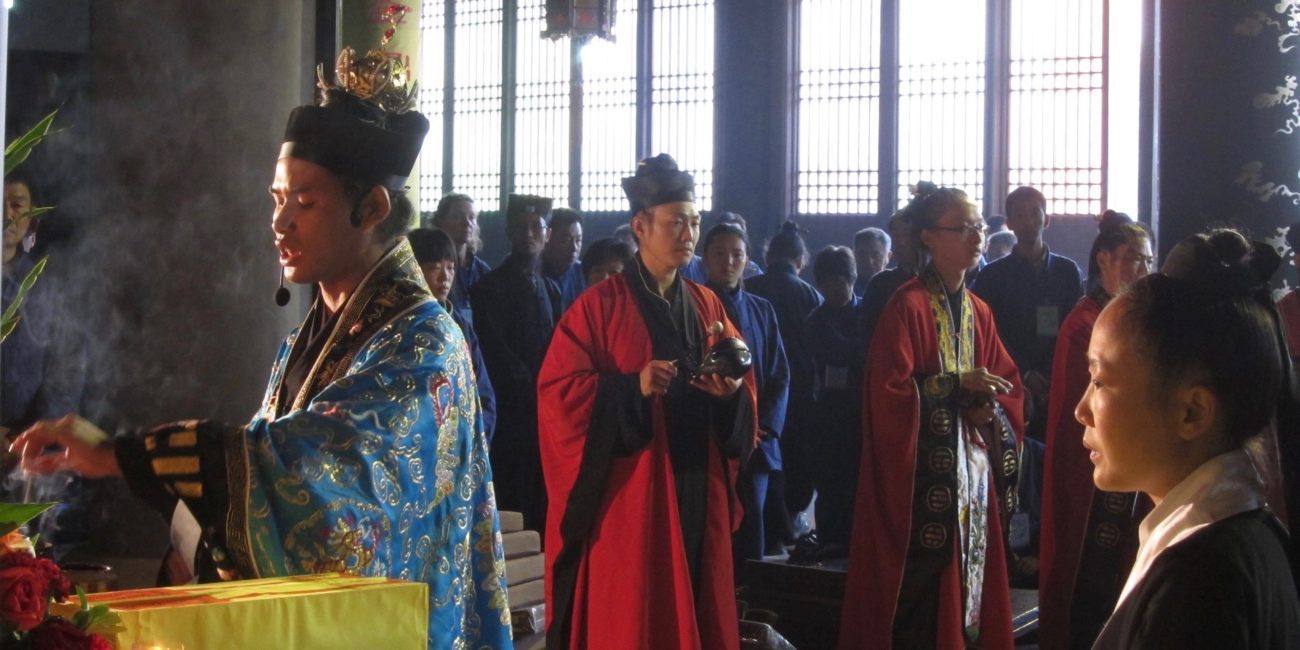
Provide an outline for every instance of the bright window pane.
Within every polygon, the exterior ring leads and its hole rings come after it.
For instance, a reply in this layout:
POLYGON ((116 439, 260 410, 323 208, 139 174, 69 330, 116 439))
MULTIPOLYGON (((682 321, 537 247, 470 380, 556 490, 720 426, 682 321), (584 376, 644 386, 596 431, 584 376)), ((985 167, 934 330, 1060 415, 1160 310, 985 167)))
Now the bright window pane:
POLYGON ((985 0, 908 0, 900 2, 899 181, 898 197, 900 207, 910 198, 908 186, 923 180, 964 190, 982 210, 983 186, 985 54, 985 0))
POLYGON ((515 134, 515 192, 552 197, 557 207, 567 205, 569 196, 569 123, 571 60, 571 45, 568 39, 544 39, 539 34, 545 29, 544 4, 536 2, 518 4, 515 134))
POLYGON ((714 9, 712 0, 655 0, 653 22, 651 154, 668 153, 676 159, 680 167, 694 175, 696 206, 702 210, 711 209, 714 123, 714 9))
POLYGON ((1105 81, 1104 0, 1013 0, 1009 121, 1009 186, 1031 185, 1041 190, 1047 199, 1049 213, 1056 215, 1095 215, 1103 209, 1105 193, 1103 147, 1107 129, 1103 109, 1105 81))
POLYGON ((418 77, 418 110, 430 120, 430 129, 423 142, 419 165, 419 211, 432 212, 442 194, 443 174, 443 120, 445 47, 444 32, 445 27, 444 2, 427 2, 422 5, 421 25, 421 52, 418 77))
POLYGON ((875 0, 804 0, 800 5, 800 43, 798 81, 798 155, 796 165, 796 212, 803 214, 865 214, 875 211, 878 195, 880 62, 879 58, 880 8, 875 0))
POLYGON ((461 0, 455 3, 455 65, 453 190, 465 193, 475 198, 481 210, 493 210, 500 202, 502 95, 501 91, 502 71, 503 10, 499 0, 461 0))
POLYGON ((636 142, 636 59, 637 21, 636 2, 618 3, 614 28, 615 42, 594 39, 584 46, 581 53, 584 79, 581 195, 583 211, 625 211, 629 205, 621 188, 621 179, 634 173, 637 161, 636 142))

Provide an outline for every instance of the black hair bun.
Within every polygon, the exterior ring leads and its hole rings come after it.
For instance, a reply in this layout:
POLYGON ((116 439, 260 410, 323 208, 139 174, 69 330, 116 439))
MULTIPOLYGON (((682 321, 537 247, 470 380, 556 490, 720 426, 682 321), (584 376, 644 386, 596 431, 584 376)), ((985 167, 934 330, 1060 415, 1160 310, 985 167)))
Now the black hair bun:
POLYGON ((800 235, 801 231, 800 227, 794 221, 785 221, 780 228, 780 233, 785 235, 796 236, 800 235))
POLYGON ((1107 209, 1098 216, 1098 231, 1103 232, 1126 225, 1135 223, 1133 219, 1127 214, 1111 209, 1107 209))
POLYGON ((1266 243, 1248 241, 1240 232, 1229 229, 1221 229, 1208 234, 1193 235, 1174 247, 1167 256, 1161 274, 1188 283, 1192 289, 1213 298, 1255 297, 1267 300, 1269 281, 1280 265, 1281 259, 1274 248, 1266 243))
POLYGON ((910 202, 917 203, 938 192, 940 188, 938 185, 930 181, 918 181, 915 185, 911 186, 911 192, 912 196, 910 202))

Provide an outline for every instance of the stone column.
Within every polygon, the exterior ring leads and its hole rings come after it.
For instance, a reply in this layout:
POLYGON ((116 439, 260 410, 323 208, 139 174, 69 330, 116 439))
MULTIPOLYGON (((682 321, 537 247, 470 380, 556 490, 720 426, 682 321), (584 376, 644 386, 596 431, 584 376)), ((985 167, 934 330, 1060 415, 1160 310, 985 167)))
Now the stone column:
POLYGON ((300 299, 283 309, 273 303, 279 269, 270 226, 272 203, 267 194, 286 120, 292 107, 311 102, 304 80, 313 73, 302 44, 313 40, 308 2, 232 3, 214 0, 172 3, 149 0, 95 0, 92 5, 91 87, 86 104, 87 121, 68 132, 85 148, 89 181, 79 197, 67 199, 86 205, 75 252, 65 259, 67 321, 79 328, 89 347, 89 381, 97 399, 87 414, 110 426, 136 427, 176 418, 216 418, 233 422, 247 421, 258 409, 278 343, 300 321, 300 299))

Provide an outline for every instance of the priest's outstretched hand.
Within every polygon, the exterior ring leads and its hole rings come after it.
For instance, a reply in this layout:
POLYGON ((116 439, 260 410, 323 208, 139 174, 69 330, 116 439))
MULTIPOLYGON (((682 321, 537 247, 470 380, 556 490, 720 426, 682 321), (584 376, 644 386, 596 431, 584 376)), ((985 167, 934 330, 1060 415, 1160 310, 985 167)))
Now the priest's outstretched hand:
POLYGON ((88 478, 103 478, 121 475, 112 443, 100 429, 88 421, 75 415, 68 415, 58 419, 39 421, 16 438, 10 447, 10 452, 19 456, 22 470, 41 474, 48 474, 60 471, 69 471, 88 478))

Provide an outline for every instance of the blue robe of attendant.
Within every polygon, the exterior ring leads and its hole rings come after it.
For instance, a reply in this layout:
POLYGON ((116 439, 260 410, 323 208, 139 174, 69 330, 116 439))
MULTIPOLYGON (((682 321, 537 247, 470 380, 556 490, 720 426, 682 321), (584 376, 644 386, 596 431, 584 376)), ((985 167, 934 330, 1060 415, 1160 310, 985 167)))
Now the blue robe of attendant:
MULTIPOLYGON (((701 255, 694 255, 691 261, 679 273, 685 278, 701 284, 708 284, 708 273, 701 255)), ((746 264, 745 270, 742 277, 747 279, 763 274, 763 270, 754 260, 750 259, 746 264)))
POLYGON ((736 571, 740 574, 746 559, 762 559, 765 546, 766 531, 764 526, 769 474, 782 469, 782 459, 779 441, 785 424, 790 378, 789 368, 777 321, 776 313, 770 302, 738 287, 730 291, 713 285, 709 285, 722 302, 728 316, 737 327, 751 352, 757 391, 757 410, 760 444, 741 471, 738 489, 745 511, 740 529, 734 535, 733 547, 736 571))
POLYGON ((848 546, 861 445, 861 411, 867 343, 867 337, 860 299, 853 297, 847 304, 837 307, 823 304, 810 314, 807 322, 808 344, 815 366, 815 422, 820 433, 818 453, 821 460, 815 482, 818 494, 816 517, 820 541, 848 546))
POLYGON ((466 341, 471 358, 484 426, 485 436, 490 446, 494 434, 496 421, 496 400, 495 395, 482 354, 478 338, 472 324, 466 320, 459 311, 452 309, 450 313, 455 323, 459 326, 466 341))
POLYGON ((978 275, 971 290, 988 304, 993 313, 999 335, 1022 374, 1035 371, 1050 378, 1057 331, 1060 325, 1082 296, 1082 279, 1079 267, 1070 259, 1045 251, 1045 258, 1037 264, 1014 252, 984 267, 978 275))
POLYGON ((785 425, 790 381, 789 365, 780 332, 775 309, 769 301, 741 288, 729 291, 709 285, 722 302, 728 315, 737 326, 751 352, 757 387, 757 403, 758 425, 761 430, 773 434, 759 443, 763 461, 770 470, 781 470, 782 458, 778 442, 785 425))
POLYGON ((806 346, 807 335, 805 325, 808 314, 824 301, 819 292, 800 278, 793 266, 787 263, 771 264, 764 274, 744 280, 746 291, 768 300, 775 310, 781 337, 790 369, 790 387, 787 405, 787 421, 781 442, 786 497, 790 511, 800 511, 807 507, 813 493, 812 474, 816 472, 814 449, 817 443, 815 427, 811 426, 814 370, 810 354, 806 346))
POLYGON ((476 330, 498 402, 497 421, 491 452, 497 498, 503 509, 522 512, 526 528, 545 531, 546 491, 542 474, 538 433, 537 377, 560 314, 559 288, 554 282, 529 268, 522 257, 511 255, 477 284, 471 294, 476 330))
POLYGON ((450 301, 466 322, 473 326, 473 317, 470 296, 470 291, 491 269, 490 265, 477 255, 471 255, 468 263, 457 268, 449 298, 450 301))
POLYGON ((504 559, 480 410, 465 339, 451 317, 431 296, 408 244, 403 239, 375 266, 336 315, 326 318, 321 303, 315 303, 305 325, 288 337, 277 356, 262 409, 246 427, 230 427, 207 421, 178 422, 116 439, 116 458, 134 492, 169 516, 181 499, 204 531, 195 564, 201 580, 244 579, 336 571, 424 582, 429 586, 429 648, 512 648, 504 559))
POLYGON ((580 261, 575 261, 562 269, 552 273, 544 267, 542 273, 556 283, 560 292, 560 313, 566 312, 569 307, 586 288, 586 278, 584 270, 580 261))
MULTIPOLYGON (((1055 346, 1060 325, 1082 296, 1082 279, 1080 269, 1072 260, 1045 250, 1043 258, 1035 262, 1015 252, 988 265, 980 271, 971 290, 988 304, 994 316, 998 333, 1023 377, 1034 371, 1046 381, 1051 377, 1055 346)), ((1038 394, 1026 392, 1026 435, 1040 442, 1045 440, 1049 390, 1038 394)), ((1041 484, 1041 475, 1028 472, 1025 479, 1031 489, 1041 484)))

